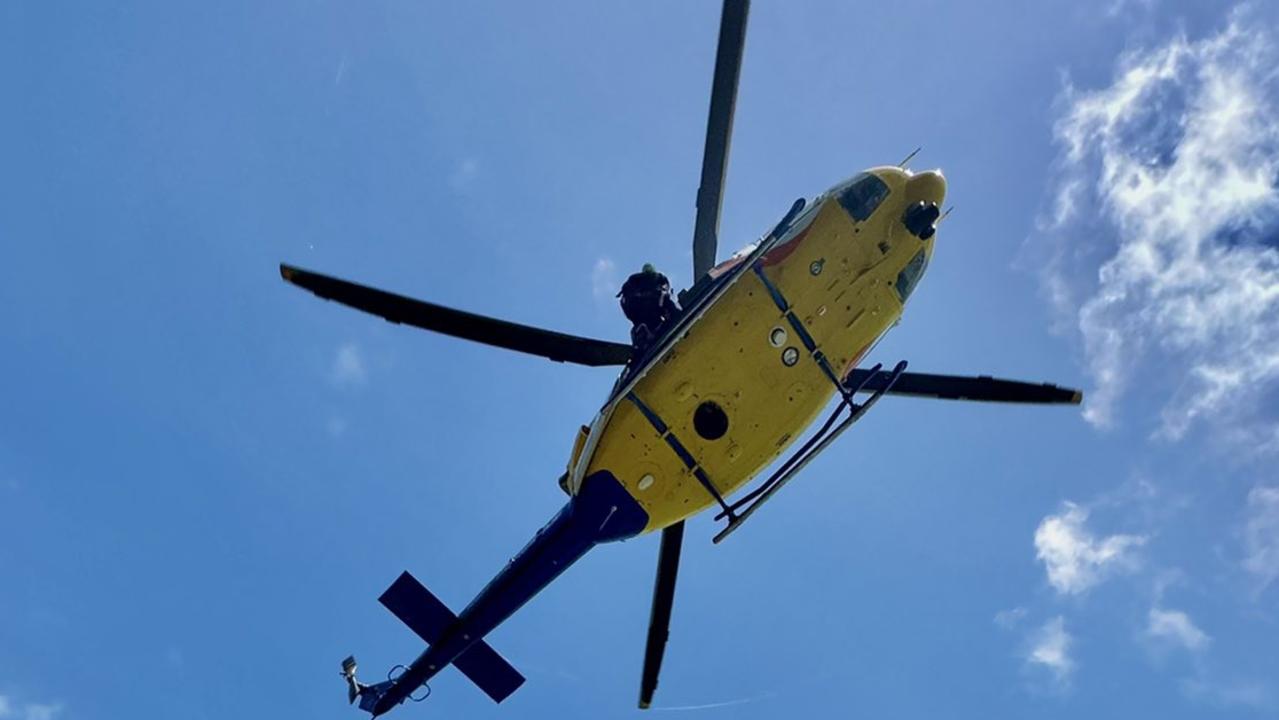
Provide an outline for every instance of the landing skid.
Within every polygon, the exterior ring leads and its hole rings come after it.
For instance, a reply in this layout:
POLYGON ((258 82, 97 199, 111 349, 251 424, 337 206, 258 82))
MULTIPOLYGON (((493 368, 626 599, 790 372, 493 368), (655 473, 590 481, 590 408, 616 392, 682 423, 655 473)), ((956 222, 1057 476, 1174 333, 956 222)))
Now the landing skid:
POLYGON ((907 367, 907 361, 901 361, 894 367, 885 383, 877 388, 864 403, 857 404, 852 397, 864 388, 870 377, 875 377, 883 365, 876 365, 856 388, 849 390, 841 381, 838 385, 842 398, 835 411, 814 436, 789 458, 766 480, 746 495, 729 505, 714 518, 728 518, 727 526, 713 537, 713 543, 717 544, 734 532, 760 507, 793 478, 812 460, 866 413, 895 384, 907 367), (846 407, 850 413, 832 431, 832 427, 846 407))

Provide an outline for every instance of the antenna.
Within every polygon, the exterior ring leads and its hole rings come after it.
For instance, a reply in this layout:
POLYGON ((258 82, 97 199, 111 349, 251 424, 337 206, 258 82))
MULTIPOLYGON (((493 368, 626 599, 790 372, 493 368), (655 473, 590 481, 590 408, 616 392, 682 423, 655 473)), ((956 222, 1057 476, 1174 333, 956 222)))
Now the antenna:
POLYGON ((898 164, 898 167, 905 169, 910 160, 911 160, 922 150, 922 146, 915 149, 898 164))

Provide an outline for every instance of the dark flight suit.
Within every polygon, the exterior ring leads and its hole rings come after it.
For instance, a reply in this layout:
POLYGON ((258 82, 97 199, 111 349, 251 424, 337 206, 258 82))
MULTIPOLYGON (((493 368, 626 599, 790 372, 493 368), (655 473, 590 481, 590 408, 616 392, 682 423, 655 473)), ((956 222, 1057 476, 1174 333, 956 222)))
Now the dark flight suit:
POLYGON ((625 281, 618 295, 621 299, 621 306, 625 315, 634 324, 631 333, 632 343, 636 350, 636 357, 643 353, 660 334, 666 323, 677 317, 680 311, 672 295, 669 281, 664 275, 651 269, 633 274, 625 281))

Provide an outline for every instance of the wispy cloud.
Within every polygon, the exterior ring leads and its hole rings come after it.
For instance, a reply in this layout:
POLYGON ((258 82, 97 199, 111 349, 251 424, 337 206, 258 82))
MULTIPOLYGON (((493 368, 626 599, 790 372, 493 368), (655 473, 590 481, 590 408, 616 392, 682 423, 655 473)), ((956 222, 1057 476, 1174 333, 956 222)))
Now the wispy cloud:
POLYGON ((1056 616, 1048 621, 1034 633, 1026 660, 1029 666, 1047 669, 1060 689, 1068 687, 1076 666, 1071 654, 1073 639, 1065 627, 1065 619, 1061 616, 1056 616))
POLYGON ((0 720, 55 720, 61 714, 63 707, 61 703, 18 703, 10 697, 5 695, 0 695, 0 720))
POLYGON ((343 417, 336 415, 330 415, 326 421, 325 428, 329 435, 335 439, 342 437, 346 432, 348 425, 347 421, 343 417))
POLYGON ((1010 630, 1016 627, 1025 617, 1028 611, 1023 607, 1019 606, 1013 608, 1000 611, 994 616, 993 621, 998 627, 1006 630, 1010 630))
POLYGON ((335 86, 340 84, 344 76, 347 65, 347 59, 346 55, 343 55, 340 60, 338 67, 335 73, 333 83, 335 86))
POLYGON ((62 708, 61 704, 51 704, 31 703, 24 706, 24 720, 54 720, 57 716, 61 714, 62 708))
POLYGON ((1273 708, 1274 704, 1271 692, 1263 683, 1250 680, 1214 680, 1201 677, 1194 677, 1181 680, 1180 687, 1182 692, 1187 698, 1222 708, 1242 707, 1261 710, 1273 708))
POLYGON ((1133 378, 1140 376, 1144 387, 1163 380, 1158 435, 1176 440, 1200 420, 1249 419, 1244 435, 1268 438, 1278 447, 1275 418, 1261 399, 1279 386, 1279 180, 1279 84, 1275 42, 1264 23, 1247 24, 1237 11, 1222 32, 1197 41, 1180 35, 1163 46, 1121 57, 1112 85, 1098 90, 1081 90, 1067 84, 1055 133, 1061 148, 1060 177, 1048 211, 1040 222, 1043 237, 1031 245, 1047 257, 1039 262, 1045 294, 1079 331, 1093 385, 1084 414, 1100 427, 1112 423, 1133 378))
POLYGON ((1256 486, 1249 492, 1247 506, 1247 516, 1243 531, 1244 557, 1243 568, 1255 577, 1259 584, 1259 590, 1263 591, 1279 578, 1279 487, 1256 486))
POLYGON ((458 161, 449 176, 448 183, 454 190, 461 191, 472 185, 480 175, 480 165, 478 159, 471 157, 465 157, 458 161))
POLYGON ((760 694, 726 701, 700 704, 651 708, 653 712, 684 712, 723 708, 749 704, 776 697, 775 693, 768 692, 760 694))
POLYGON ((620 287, 620 283, 617 278, 617 272, 615 262, 606 256, 596 260, 591 273, 592 293, 597 302, 601 301, 612 300, 620 287))
POLYGON ((1146 635, 1158 641, 1177 645, 1191 651, 1198 651, 1206 648, 1210 641, 1210 637, 1198 627, 1184 611, 1150 608, 1146 635))
POLYGON ((1081 594, 1097 584, 1111 572, 1132 568, 1136 563, 1135 550, 1146 542, 1145 536, 1117 534, 1098 539, 1085 527, 1089 514, 1087 509, 1074 503, 1065 502, 1061 513, 1045 516, 1036 530, 1034 537, 1037 558, 1044 563, 1049 583, 1061 594, 1081 594))
POLYGON ((1156 5, 1156 0, 1113 0, 1106 9, 1106 14, 1110 17, 1116 17, 1125 13, 1130 10, 1142 12, 1148 12, 1156 5))
POLYGON ((364 385, 367 380, 366 366, 360 349, 355 343, 345 343, 337 348, 330 367, 329 380, 335 387, 352 387, 364 385))

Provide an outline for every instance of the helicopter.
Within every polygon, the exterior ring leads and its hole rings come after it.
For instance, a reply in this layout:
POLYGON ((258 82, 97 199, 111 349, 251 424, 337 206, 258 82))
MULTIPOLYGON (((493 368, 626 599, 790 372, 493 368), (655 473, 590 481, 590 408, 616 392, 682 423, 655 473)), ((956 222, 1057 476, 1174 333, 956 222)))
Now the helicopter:
POLYGON ((469 313, 281 263, 282 279, 317 295, 391 321, 564 363, 623 368, 616 384, 592 421, 579 429, 560 484, 570 500, 458 615, 406 571, 381 594, 379 601, 428 645, 400 674, 370 685, 358 680, 354 655, 341 663, 349 700, 376 717, 397 707, 452 664, 493 700, 501 703, 523 684, 525 678, 483 639, 595 546, 660 530, 661 540, 640 685, 639 708, 651 706, 667 642, 686 519, 709 508, 725 523, 712 540, 718 544, 738 529, 885 395, 1036 404, 1080 404, 1079 390, 989 377, 907 373, 907 363, 860 368, 861 361, 898 320, 931 261, 948 183, 940 170, 913 172, 903 163, 867 169, 812 199, 797 199, 770 232, 723 262, 716 265, 719 221, 750 0, 723 1, 693 237, 693 285, 679 294, 679 311, 648 343, 632 345, 587 338, 469 313), (778 461, 834 399, 836 407, 795 451, 778 461), (769 466, 776 467, 758 486, 734 498, 734 494, 769 466))

